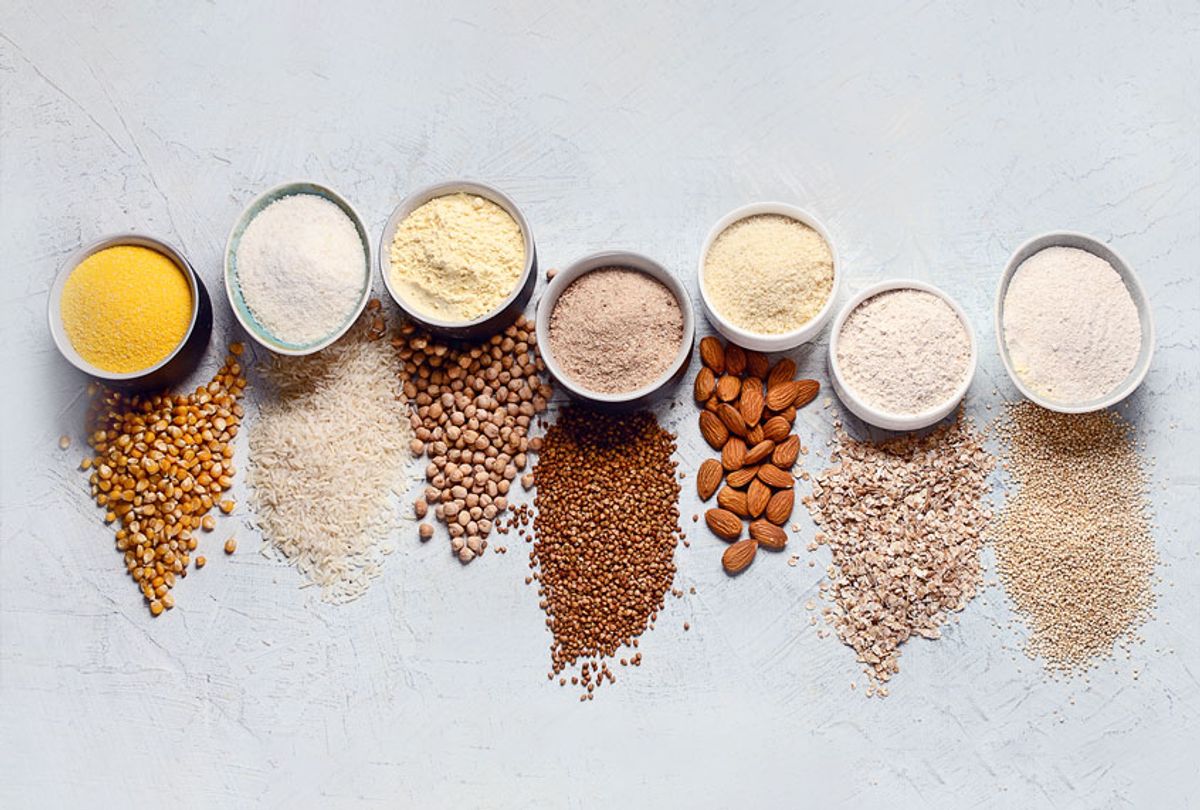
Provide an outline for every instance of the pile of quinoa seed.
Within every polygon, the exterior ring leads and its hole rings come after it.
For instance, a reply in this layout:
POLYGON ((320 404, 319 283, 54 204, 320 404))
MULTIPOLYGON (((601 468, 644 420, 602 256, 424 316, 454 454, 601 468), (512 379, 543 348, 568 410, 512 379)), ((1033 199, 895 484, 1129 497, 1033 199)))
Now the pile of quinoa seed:
MULTIPOLYGON (((623 647, 638 647, 638 638, 656 619, 675 576, 674 551, 683 534, 679 524, 678 502, 680 487, 676 476, 675 437, 660 427, 652 414, 608 415, 568 406, 548 431, 534 472, 536 484, 534 536, 530 565, 552 638, 550 677, 560 676, 560 684, 567 685, 564 670, 579 665, 579 675, 569 679, 584 690, 580 700, 590 699, 597 687, 616 679, 607 662, 623 647)), ((640 665, 640 651, 620 660, 622 665, 640 665)))
POLYGON ((841 640, 855 651, 870 682, 865 694, 887 696, 886 682, 899 670, 900 646, 914 635, 936 640, 950 613, 960 610, 974 597, 982 581, 980 554, 983 536, 992 514, 985 499, 996 460, 984 449, 980 435, 961 414, 955 422, 941 426, 922 438, 909 434, 882 444, 856 441, 837 424, 832 466, 813 478, 813 494, 804 501, 820 530, 815 543, 829 546, 833 559, 820 593, 829 606, 823 613, 841 640))
POLYGON ((1137 627, 1150 615, 1154 604, 1153 578, 1158 559, 1153 540, 1146 478, 1132 435, 1132 427, 1111 410, 1082 414, 1059 414, 1026 402, 1008 406, 999 430, 1006 443, 1005 467, 1012 480, 1008 499, 996 522, 993 538, 1000 580, 1016 609, 1029 625, 1028 653, 1042 659, 1051 671, 1079 671, 1112 652, 1115 644, 1130 640, 1137 627))

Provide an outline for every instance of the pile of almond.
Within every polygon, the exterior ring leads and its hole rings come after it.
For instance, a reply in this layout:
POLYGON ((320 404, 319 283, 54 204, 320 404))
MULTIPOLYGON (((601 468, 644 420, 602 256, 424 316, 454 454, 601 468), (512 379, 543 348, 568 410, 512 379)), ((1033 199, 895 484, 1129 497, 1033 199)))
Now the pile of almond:
POLYGON ((701 368, 695 379, 694 398, 703 409, 699 419, 701 434, 721 458, 703 461, 696 478, 699 497, 706 501, 716 495, 717 506, 705 512, 706 524, 717 536, 731 544, 722 555, 723 568, 733 576, 751 565, 760 546, 776 551, 784 548, 788 540, 784 526, 791 516, 794 504, 794 479, 791 471, 801 450, 799 438, 791 432, 797 410, 815 399, 820 387, 816 380, 795 380, 795 362, 784 357, 771 366, 767 356, 709 336, 700 341, 701 368), (748 537, 743 538, 743 521, 748 522, 748 537))

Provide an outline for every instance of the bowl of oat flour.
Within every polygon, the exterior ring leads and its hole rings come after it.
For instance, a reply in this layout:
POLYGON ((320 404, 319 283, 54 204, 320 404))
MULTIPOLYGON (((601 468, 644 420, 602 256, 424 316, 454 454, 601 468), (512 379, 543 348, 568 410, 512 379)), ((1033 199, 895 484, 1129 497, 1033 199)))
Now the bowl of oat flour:
POLYGON ((950 415, 966 395, 977 366, 977 347, 974 333, 962 308, 941 289, 917 280, 897 279, 873 285, 853 296, 835 318, 830 337, 829 368, 834 390, 850 411, 865 422, 888 430, 907 431, 927 427, 950 415))
POLYGON ((369 245, 362 219, 350 203, 331 189, 315 182, 290 182, 265 191, 248 205, 230 232, 225 253, 225 287, 236 319, 255 341, 279 355, 308 355, 325 348, 346 333, 364 310, 370 294, 371 272, 369 245))
POLYGON ((1149 370, 1154 346, 1154 325, 1148 299, 1134 271, 1111 247, 1083 233, 1055 232, 1035 237, 1019 247, 1009 260, 997 292, 995 316, 998 347, 1008 374, 1024 396, 1044 408, 1065 413, 1082 413, 1103 409, 1123 400, 1139 386, 1149 370))

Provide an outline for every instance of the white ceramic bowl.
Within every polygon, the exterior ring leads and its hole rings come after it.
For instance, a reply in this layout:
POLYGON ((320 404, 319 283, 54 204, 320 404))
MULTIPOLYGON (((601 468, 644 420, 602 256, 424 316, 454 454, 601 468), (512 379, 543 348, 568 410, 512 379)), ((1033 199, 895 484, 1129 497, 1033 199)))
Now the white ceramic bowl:
POLYGON ((834 320, 830 336, 828 365, 835 392, 848 409, 863 421, 888 430, 903 431, 917 430, 933 424, 948 416, 962 401, 972 381, 977 367, 978 351, 976 336, 968 318, 959 304, 940 289, 924 282, 912 279, 894 279, 875 284, 854 295, 843 307, 834 320), (968 336, 970 344, 970 356, 967 372, 950 397, 937 406, 915 414, 900 414, 884 411, 870 405, 857 395, 845 382, 837 357, 840 332, 850 314, 863 302, 878 294, 899 289, 919 290, 935 295, 947 303, 959 318, 968 336))
POLYGON ((707 317, 717 331, 728 340, 744 348, 765 352, 778 352, 790 350, 814 339, 831 316, 841 282, 841 270, 836 246, 824 224, 809 212, 788 204, 776 202, 759 202, 740 207, 723 216, 710 230, 701 247, 697 273, 701 298, 707 317), (796 330, 778 334, 766 334, 749 331, 734 324, 719 314, 709 300, 704 283, 705 264, 709 250, 719 235, 733 223, 749 217, 764 214, 782 215, 801 222, 816 231, 828 245, 832 256, 833 278, 829 297, 820 311, 811 319, 796 330))
POLYGON ((537 279, 537 264, 536 247, 530 226, 515 202, 500 190, 479 182, 467 180, 453 180, 421 188, 407 197, 393 210, 382 231, 378 253, 378 264, 386 288, 394 301, 409 318, 432 332, 455 338, 473 339, 492 335, 507 327, 523 312, 532 295, 537 279), (490 311, 474 319, 464 322, 441 321, 414 309, 392 284, 390 272, 390 249, 398 225, 415 209, 435 198, 456 193, 464 193, 485 198, 495 203, 507 212, 519 226, 524 240, 525 264, 522 273, 513 289, 506 298, 490 311))
POLYGON ((364 310, 371 293, 371 253, 370 244, 362 218, 353 206, 339 194, 324 185, 309 181, 295 181, 276 186, 262 193, 247 206, 236 221, 227 240, 224 259, 224 282, 227 296, 236 319, 255 341, 269 350, 278 354, 300 356, 312 354, 332 344, 348 331, 364 310), (299 194, 307 194, 321 197, 335 204, 350 218, 359 236, 364 251, 363 284, 359 300, 344 322, 330 334, 310 343, 298 344, 285 341, 274 335, 256 319, 243 298, 236 274, 237 251, 242 237, 250 222, 267 206, 281 198, 299 194))
POLYGON ((179 382, 195 368, 206 351, 211 336, 213 319, 212 304, 203 282, 182 253, 164 240, 136 233, 122 233, 106 237, 81 247, 69 256, 60 269, 51 288, 48 303, 48 318, 51 335, 61 354, 76 368, 114 388, 133 391, 140 390, 165 389, 179 382), (95 366, 83 358, 71 343, 62 320, 61 301, 64 285, 71 274, 86 258, 106 248, 125 245, 143 247, 157 251, 175 263, 187 279, 192 297, 191 315, 187 330, 177 346, 159 362, 145 369, 127 373, 109 372, 95 366))
POLYGON ((1119 402, 1131 394, 1143 381, 1150 367, 1154 350, 1155 334, 1152 311, 1147 297, 1137 276, 1130 266, 1114 249, 1095 238, 1078 232, 1058 231, 1040 235, 1028 240, 1014 251, 1007 264, 998 286, 995 304, 995 330, 998 348, 1006 370, 1015 385, 1026 398, 1049 410, 1065 413, 1084 413, 1104 409, 1119 402), (1084 250, 1107 261, 1120 276, 1137 309, 1141 328, 1141 348, 1133 369, 1115 389, 1102 397, 1082 402, 1066 403, 1053 400, 1029 388, 1016 372, 1008 351, 1003 331, 1004 301, 1011 279, 1021 264, 1031 256, 1048 247, 1069 247, 1084 250))
POLYGON ((536 318, 536 331, 541 357, 552 376, 572 397, 591 406, 606 410, 631 410, 649 405, 663 396, 681 379, 689 364, 694 345, 695 325, 694 314, 690 299, 684 286, 677 277, 657 262, 639 254, 627 251, 604 251, 586 256, 560 271, 549 284, 538 303, 536 318), (589 390, 565 373, 555 359, 549 337, 551 315, 560 295, 577 279, 589 272, 606 267, 620 267, 638 271, 662 283, 675 297, 681 309, 683 320, 683 332, 681 344, 672 362, 657 379, 640 388, 623 393, 602 393, 589 390))

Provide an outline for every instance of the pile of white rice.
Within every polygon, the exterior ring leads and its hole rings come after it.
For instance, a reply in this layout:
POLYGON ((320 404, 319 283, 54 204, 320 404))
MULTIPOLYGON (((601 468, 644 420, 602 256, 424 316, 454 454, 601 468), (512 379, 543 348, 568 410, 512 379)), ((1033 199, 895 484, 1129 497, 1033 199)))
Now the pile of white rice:
POLYGON ((397 399, 401 395, 394 350, 386 339, 372 339, 368 332, 372 318, 367 312, 347 335, 330 347, 308 357, 272 356, 260 369, 261 382, 257 419, 249 427, 250 460, 248 474, 252 505, 263 536, 278 553, 321 589, 324 601, 342 603, 360 597, 380 571, 385 556, 393 550, 388 540, 400 521, 398 497, 407 487, 412 432, 406 410, 397 399))

